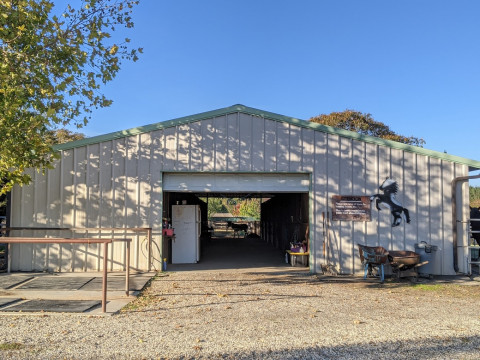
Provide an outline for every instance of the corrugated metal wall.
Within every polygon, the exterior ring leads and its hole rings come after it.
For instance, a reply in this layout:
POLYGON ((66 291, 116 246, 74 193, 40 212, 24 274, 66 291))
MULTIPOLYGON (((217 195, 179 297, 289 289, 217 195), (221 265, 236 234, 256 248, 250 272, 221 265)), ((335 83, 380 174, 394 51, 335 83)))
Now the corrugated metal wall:
MULTIPOLYGON (((451 183, 454 177, 468 175, 468 166, 329 134, 287 123, 241 113, 227 115, 175 126, 150 132, 63 151, 56 168, 45 175, 34 174, 34 183, 30 186, 14 189, 12 199, 12 226, 91 227, 153 227, 155 265, 159 268, 161 241, 162 197, 162 172, 312 172, 311 197, 311 249, 314 258, 313 271, 318 272, 324 262, 322 213, 330 212, 331 195, 374 195, 387 175, 398 181, 399 187, 398 199, 411 213, 412 223, 392 228, 390 212, 386 210, 378 211, 372 207, 372 222, 331 221, 328 249, 332 250, 329 260, 342 273, 354 273, 360 269, 356 244, 381 245, 390 249, 414 250, 414 244, 422 240, 438 246, 442 274, 453 274, 451 183)), ((100 247, 92 246, 27 245, 13 248, 12 270, 84 270, 99 269, 102 255, 100 247)), ((133 236, 132 265, 138 269, 147 269, 145 240, 143 236, 133 236)), ((111 247, 112 269, 121 269, 124 256, 124 244, 118 243, 111 247)), ((468 192, 464 191, 462 200, 463 212, 467 211, 468 192)))

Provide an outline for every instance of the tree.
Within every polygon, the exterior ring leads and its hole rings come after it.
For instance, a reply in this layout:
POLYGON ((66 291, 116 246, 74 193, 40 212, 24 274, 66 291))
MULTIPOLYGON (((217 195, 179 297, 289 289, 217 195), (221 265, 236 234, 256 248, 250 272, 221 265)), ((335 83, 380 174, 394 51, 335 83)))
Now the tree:
POLYGON ((255 220, 260 220, 260 211, 261 203, 260 199, 256 198, 251 198, 253 199, 246 199, 245 201, 241 202, 239 210, 241 216, 244 217, 251 217, 257 219, 255 220))
POLYGON ((46 140, 50 145, 61 144, 66 143, 72 141, 80 140, 85 138, 85 135, 81 133, 77 132, 73 132, 69 130, 64 128, 59 128, 61 129, 49 130, 48 129, 46 136, 46 140))
MULTIPOLYGON (((208 217, 210 218, 213 214, 222 213, 227 213, 228 211, 225 206, 222 198, 209 198, 208 201, 208 217)), ((206 201, 207 199, 203 200, 206 201)))
POLYGON ((469 189, 469 194, 470 206, 475 208, 479 208, 480 206, 480 187, 476 186, 470 186, 469 189))
POLYGON ((397 134, 391 130, 388 126, 381 122, 375 121, 371 115, 372 114, 358 112, 353 110, 346 110, 342 112, 333 112, 327 115, 323 114, 310 118, 310 121, 359 133, 359 134, 368 135, 376 137, 422 147, 426 142, 422 139, 411 136, 409 137, 397 134))
POLYGON ((64 126, 71 123, 80 128, 88 123, 93 109, 111 105, 112 101, 106 98, 100 91, 101 86, 114 79, 124 60, 136 61, 142 49, 130 48, 129 39, 114 42, 112 35, 118 27, 133 28, 131 13, 137 1, 125 0, 82 0, 77 10, 69 5, 59 17, 53 14, 54 4, 52 0, 0 0, 0 133, 2 137, 0 144, 0 194, 8 192, 16 184, 28 184, 32 179, 23 172, 29 167, 43 172, 52 165, 55 155, 52 150, 51 129, 59 125, 64 126))

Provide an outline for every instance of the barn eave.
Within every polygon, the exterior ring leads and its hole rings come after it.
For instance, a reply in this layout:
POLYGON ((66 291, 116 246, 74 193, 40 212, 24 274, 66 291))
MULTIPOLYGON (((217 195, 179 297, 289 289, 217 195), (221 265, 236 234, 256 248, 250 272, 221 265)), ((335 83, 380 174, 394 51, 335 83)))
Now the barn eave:
POLYGON ((61 151, 114 140, 154 131, 227 115, 235 113, 241 113, 262 118, 281 122, 321 132, 368 143, 391 148, 405 151, 443 160, 461 164, 469 166, 469 171, 480 170, 480 161, 465 158, 445 153, 405 144, 393 141, 360 134, 350 131, 295 118, 245 106, 240 104, 237 104, 232 106, 156 123, 88 138, 54 146, 54 151, 61 151))

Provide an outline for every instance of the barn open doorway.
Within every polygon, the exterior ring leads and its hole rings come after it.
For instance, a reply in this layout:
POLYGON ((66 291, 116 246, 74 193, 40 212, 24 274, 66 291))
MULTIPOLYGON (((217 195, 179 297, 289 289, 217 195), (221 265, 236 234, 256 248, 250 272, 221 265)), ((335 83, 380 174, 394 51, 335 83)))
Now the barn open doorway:
MULTIPOLYGON (((308 193, 212 193, 164 192, 164 219, 171 222, 176 208, 180 208, 184 205, 198 206, 201 212, 200 247, 200 260, 194 264, 177 264, 173 261, 169 260, 169 265, 173 270, 192 269, 224 269, 291 266, 285 262, 286 249, 290 249, 290 243, 302 244, 307 252, 309 248, 308 226, 309 222, 309 200, 308 193)), ((164 243, 164 254, 168 254, 168 259, 175 259, 175 239, 167 239, 168 243, 164 243)))

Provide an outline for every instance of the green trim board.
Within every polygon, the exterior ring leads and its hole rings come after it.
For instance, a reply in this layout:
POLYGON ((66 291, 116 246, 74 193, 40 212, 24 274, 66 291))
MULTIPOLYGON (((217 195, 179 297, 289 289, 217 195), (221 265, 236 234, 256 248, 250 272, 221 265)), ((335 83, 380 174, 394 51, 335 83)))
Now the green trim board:
POLYGON ((449 154, 397 142, 360 134, 350 131, 278 114, 237 104, 229 107, 219 109, 148 125, 88 138, 54 146, 54 151, 62 151, 113 140, 186 124, 217 117, 224 116, 235 113, 241 113, 262 118, 281 122, 329 134, 337 135, 342 137, 391 148, 419 154, 452 162, 463 164, 469 166, 470 170, 475 170, 480 169, 480 161, 465 158, 449 154))

